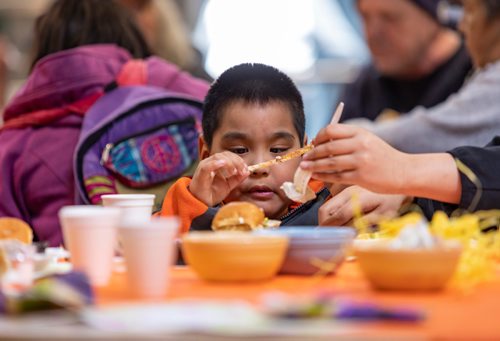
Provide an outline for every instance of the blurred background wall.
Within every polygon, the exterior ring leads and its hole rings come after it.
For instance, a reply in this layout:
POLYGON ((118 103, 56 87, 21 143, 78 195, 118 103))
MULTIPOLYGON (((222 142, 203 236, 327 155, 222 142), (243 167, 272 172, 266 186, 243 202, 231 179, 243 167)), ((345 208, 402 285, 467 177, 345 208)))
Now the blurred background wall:
MULTIPOLYGON (((368 61, 369 56, 361 31, 354 0, 120 0, 134 12, 155 52, 197 76, 212 80, 227 68, 243 62, 259 62, 272 65, 286 72, 295 80, 303 95, 306 108, 308 136, 312 136, 329 121, 342 85, 353 80, 362 64, 368 61)), ((24 80, 28 72, 33 25, 36 17, 52 0, 0 0, 0 105, 11 96, 24 80)))

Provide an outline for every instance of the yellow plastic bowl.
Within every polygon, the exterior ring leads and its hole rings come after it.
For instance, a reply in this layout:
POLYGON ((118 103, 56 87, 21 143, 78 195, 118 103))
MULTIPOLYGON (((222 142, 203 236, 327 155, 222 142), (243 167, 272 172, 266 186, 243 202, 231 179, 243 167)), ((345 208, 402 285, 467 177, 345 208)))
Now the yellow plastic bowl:
POLYGON ((268 279, 276 275, 284 260, 288 244, 288 237, 280 235, 261 235, 244 232, 216 232, 209 231, 205 232, 192 232, 183 236, 181 246, 184 259, 189 266, 203 279, 213 281, 255 281, 268 279))
POLYGON ((365 276, 374 288, 386 290, 435 290, 442 289, 454 273, 461 254, 461 248, 460 244, 452 241, 447 241, 443 247, 432 249, 399 249, 389 248, 387 240, 382 240, 377 243, 375 242, 363 244, 358 244, 354 246, 354 253, 365 276))

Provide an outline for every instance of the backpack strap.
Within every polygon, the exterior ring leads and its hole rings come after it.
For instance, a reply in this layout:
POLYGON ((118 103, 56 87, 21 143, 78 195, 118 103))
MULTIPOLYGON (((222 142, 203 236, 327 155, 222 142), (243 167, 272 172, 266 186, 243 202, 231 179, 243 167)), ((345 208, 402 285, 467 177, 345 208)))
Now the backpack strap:
POLYGON ((147 65, 145 61, 141 59, 131 59, 124 64, 116 79, 116 86, 140 85, 146 85, 148 81, 147 72, 147 65))
POLYGON ((41 126, 46 125, 71 114, 75 114, 80 116, 84 116, 87 110, 103 95, 103 91, 97 91, 90 95, 60 108, 45 109, 31 112, 7 121, 5 123, 0 129, 0 130, 24 128, 31 126, 41 126))
MULTIPOLYGON (((40 110, 25 114, 7 121, 0 129, 0 130, 13 129, 17 129, 32 126, 41 126, 49 124, 57 120, 70 114, 75 114, 83 116, 93 103, 104 94, 103 93, 110 89, 107 87, 104 92, 98 91, 88 96, 78 100, 63 107, 40 110)), ((113 82, 115 86, 138 85, 142 85, 147 84, 147 65, 145 61, 140 59, 131 59, 124 64, 117 77, 115 82, 113 82)))

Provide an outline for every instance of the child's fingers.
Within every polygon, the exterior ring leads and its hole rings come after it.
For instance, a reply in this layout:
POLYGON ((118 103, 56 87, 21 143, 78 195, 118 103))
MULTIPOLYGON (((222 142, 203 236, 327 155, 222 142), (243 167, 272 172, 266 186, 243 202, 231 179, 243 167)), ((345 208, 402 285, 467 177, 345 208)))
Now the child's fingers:
POLYGON ((250 172, 249 172, 246 164, 242 158, 237 155, 233 153, 229 153, 229 155, 226 155, 227 159, 226 160, 229 168, 228 173, 225 177, 227 184, 231 189, 231 190, 238 186, 241 182, 249 176, 250 172))
POLYGON ((245 161, 240 156, 236 154, 231 152, 227 152, 228 159, 229 157, 240 175, 247 175, 251 172, 248 171, 248 167, 245 161))
POLYGON ((214 179, 215 175, 218 170, 226 165, 226 160, 222 159, 206 159, 201 161, 198 167, 198 170, 196 175, 199 180, 205 183, 209 183, 214 179))
POLYGON ((243 181, 249 176, 247 175, 235 174, 235 175, 230 177, 226 179, 228 187, 232 190, 238 186, 243 181))
POLYGON ((248 168, 245 162, 241 157, 234 153, 230 152, 224 152, 220 154, 220 157, 222 157, 226 160, 228 167, 228 173, 231 173, 227 176, 232 176, 238 174, 246 177, 249 173, 248 168))
POLYGON ((226 180, 235 175, 236 171, 236 170, 234 167, 226 165, 217 170, 216 174, 223 178, 223 179, 227 179, 226 180))
POLYGON ((249 175, 245 174, 246 166, 242 159, 238 157, 236 158, 231 155, 238 156, 232 153, 225 153, 221 153, 215 154, 209 158, 204 160, 200 164, 205 179, 210 179, 212 182, 215 177, 225 181, 237 175, 249 175))
MULTIPOLYGON (((240 183, 250 174, 247 168, 246 164, 242 158, 235 154, 230 152, 224 152, 215 154, 208 158, 201 161, 198 167, 198 169, 193 178, 196 184, 199 184, 207 189, 216 181, 221 181, 226 182, 228 187, 232 189, 240 183)), ((197 188, 196 185, 193 187, 197 188)))
POLYGON ((220 155, 219 157, 224 161, 224 165, 218 169, 217 170, 217 174, 221 176, 222 178, 227 179, 237 174, 238 174, 238 169, 235 165, 233 160, 224 155, 220 155))

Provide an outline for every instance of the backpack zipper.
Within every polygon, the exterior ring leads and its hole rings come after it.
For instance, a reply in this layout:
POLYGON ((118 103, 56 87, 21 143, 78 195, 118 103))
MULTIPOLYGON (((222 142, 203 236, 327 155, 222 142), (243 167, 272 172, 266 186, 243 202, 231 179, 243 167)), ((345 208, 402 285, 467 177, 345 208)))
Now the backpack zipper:
POLYGON ((113 143, 107 143, 102 153, 100 161, 100 164, 103 165, 108 162, 110 152, 114 145, 113 143))

